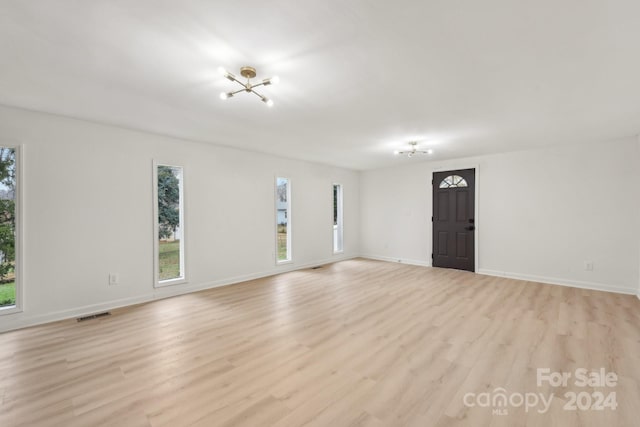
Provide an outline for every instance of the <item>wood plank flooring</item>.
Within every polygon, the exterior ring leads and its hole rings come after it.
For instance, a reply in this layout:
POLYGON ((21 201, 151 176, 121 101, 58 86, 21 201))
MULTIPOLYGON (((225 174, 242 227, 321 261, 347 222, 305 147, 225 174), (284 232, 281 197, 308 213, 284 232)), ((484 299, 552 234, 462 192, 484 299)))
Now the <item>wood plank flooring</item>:
POLYGON ((640 417, 640 302, 636 297, 476 275, 465 272, 356 259, 313 270, 299 271, 113 311, 113 316, 80 323, 71 320, 0 334, 0 426, 475 426, 636 426, 640 417), (508 406, 504 415, 494 414, 491 407, 465 406, 466 393, 491 393, 500 386, 507 393, 555 393, 547 413, 508 406), (616 388, 577 387, 573 382, 564 387, 536 386, 536 368, 570 372, 582 367, 616 372, 618 380, 616 388), (594 393, 616 391, 618 409, 564 411, 566 391, 594 393))

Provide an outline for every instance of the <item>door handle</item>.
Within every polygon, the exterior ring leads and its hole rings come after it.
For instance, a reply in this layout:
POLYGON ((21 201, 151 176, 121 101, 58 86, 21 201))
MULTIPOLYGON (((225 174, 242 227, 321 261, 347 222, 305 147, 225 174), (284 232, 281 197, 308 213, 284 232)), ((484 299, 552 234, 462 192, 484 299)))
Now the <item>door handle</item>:
POLYGON ((465 227, 465 230, 471 231, 475 230, 475 226, 471 225, 473 226, 469 226, 465 227))

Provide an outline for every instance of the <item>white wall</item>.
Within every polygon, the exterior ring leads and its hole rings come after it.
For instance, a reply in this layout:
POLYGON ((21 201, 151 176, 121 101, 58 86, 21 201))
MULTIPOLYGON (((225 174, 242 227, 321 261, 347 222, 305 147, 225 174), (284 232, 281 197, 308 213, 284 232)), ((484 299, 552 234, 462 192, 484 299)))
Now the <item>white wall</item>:
POLYGON ((24 290, 24 309, 22 313, 0 316, 0 330, 81 314, 169 295, 355 256, 359 253, 359 174, 354 171, 176 139, 56 116, 0 107, 0 144, 24 144, 25 271, 24 290), (186 222, 186 244, 188 284, 153 290, 152 165, 153 159, 184 166, 186 222), (291 178, 292 192, 293 264, 275 266, 275 223, 274 178, 277 174, 291 178), (345 252, 338 256, 332 254, 332 185, 335 181, 344 184, 345 206, 345 252), (119 272, 120 285, 108 286, 109 272, 119 272))
POLYGON ((478 271, 482 273, 637 294, 639 275, 638 267, 640 234, 637 226, 640 210, 637 185, 640 167, 639 146, 636 137, 612 142, 517 152, 444 162, 422 162, 394 168, 368 171, 361 174, 361 251, 364 256, 429 265, 431 255, 431 178, 434 171, 478 166, 479 215, 477 219, 479 262, 478 271), (584 271, 584 261, 594 261, 594 271, 584 271))
POLYGON ((637 184, 640 180, 640 141, 636 138, 605 143, 509 153, 454 161, 412 163, 399 167, 360 173, 343 169, 186 141, 56 116, 0 107, 0 144, 24 144, 25 245, 24 312, 0 317, 0 331, 157 298, 364 254, 373 257, 429 265, 431 250, 431 175, 434 170, 478 166, 479 215, 477 219, 480 272, 631 293, 639 293, 640 237, 636 221, 640 212, 637 184), (175 162, 185 167, 187 254, 188 284, 154 290, 153 286, 152 159, 175 162), (274 175, 288 176, 292 181, 293 264, 274 265, 274 175), (345 253, 332 255, 332 186, 335 181, 343 184, 345 209, 345 253), (121 284, 108 287, 108 272, 119 272, 121 284), (594 261, 594 272, 583 271, 584 260, 594 261))

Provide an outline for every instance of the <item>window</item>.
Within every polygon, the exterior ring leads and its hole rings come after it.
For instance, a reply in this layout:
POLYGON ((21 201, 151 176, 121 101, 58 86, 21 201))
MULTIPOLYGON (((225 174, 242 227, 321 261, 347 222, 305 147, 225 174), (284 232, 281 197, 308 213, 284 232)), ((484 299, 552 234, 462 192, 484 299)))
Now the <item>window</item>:
POLYGON ((0 314, 7 314, 21 310, 21 292, 19 268, 20 259, 19 241, 20 243, 19 223, 20 219, 18 179, 19 174, 18 167, 18 149, 14 147, 0 146, 0 314))
POLYGON ((185 250, 183 175, 183 167, 160 164, 155 164, 155 172, 154 176, 155 186, 155 200, 154 204, 155 216, 155 269, 156 285, 161 286, 185 282, 185 250))
POLYGON ((450 175, 443 179, 439 185, 439 188, 451 188, 468 187, 468 185, 465 179, 460 176, 456 175, 450 175))
POLYGON ((290 201, 291 197, 291 191, 289 179, 278 177, 276 180, 276 262, 281 263, 286 262, 291 260, 291 205, 290 201))
POLYGON ((333 187, 333 252, 338 253, 343 251, 343 198, 342 185, 338 184, 334 184, 333 187))

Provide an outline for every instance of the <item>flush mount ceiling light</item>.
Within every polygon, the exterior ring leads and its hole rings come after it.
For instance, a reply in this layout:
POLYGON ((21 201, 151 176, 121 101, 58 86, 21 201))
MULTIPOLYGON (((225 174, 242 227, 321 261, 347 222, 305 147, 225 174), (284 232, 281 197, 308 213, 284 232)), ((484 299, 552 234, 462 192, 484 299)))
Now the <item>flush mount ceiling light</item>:
POLYGON ((394 151, 395 156, 396 155, 405 155, 408 157, 412 157, 415 155, 429 155, 433 153, 433 150, 430 149, 426 150, 418 150, 417 146, 418 142, 409 142, 410 150, 406 151, 397 151, 399 150, 394 151))
POLYGON ((256 87, 265 86, 278 83, 280 79, 276 76, 270 78, 264 79, 260 82, 255 84, 251 83, 251 79, 255 78, 257 74, 255 68, 249 66, 245 66, 240 68, 240 73, 242 77, 246 78, 246 83, 241 81, 234 75, 221 67, 219 69, 220 73, 226 78, 232 82, 236 82, 242 86, 242 89, 230 92, 224 92, 220 94, 220 98, 224 100, 232 97, 238 93, 243 92, 253 93, 257 96, 269 107, 273 106, 273 101, 260 94, 254 90, 256 87))

